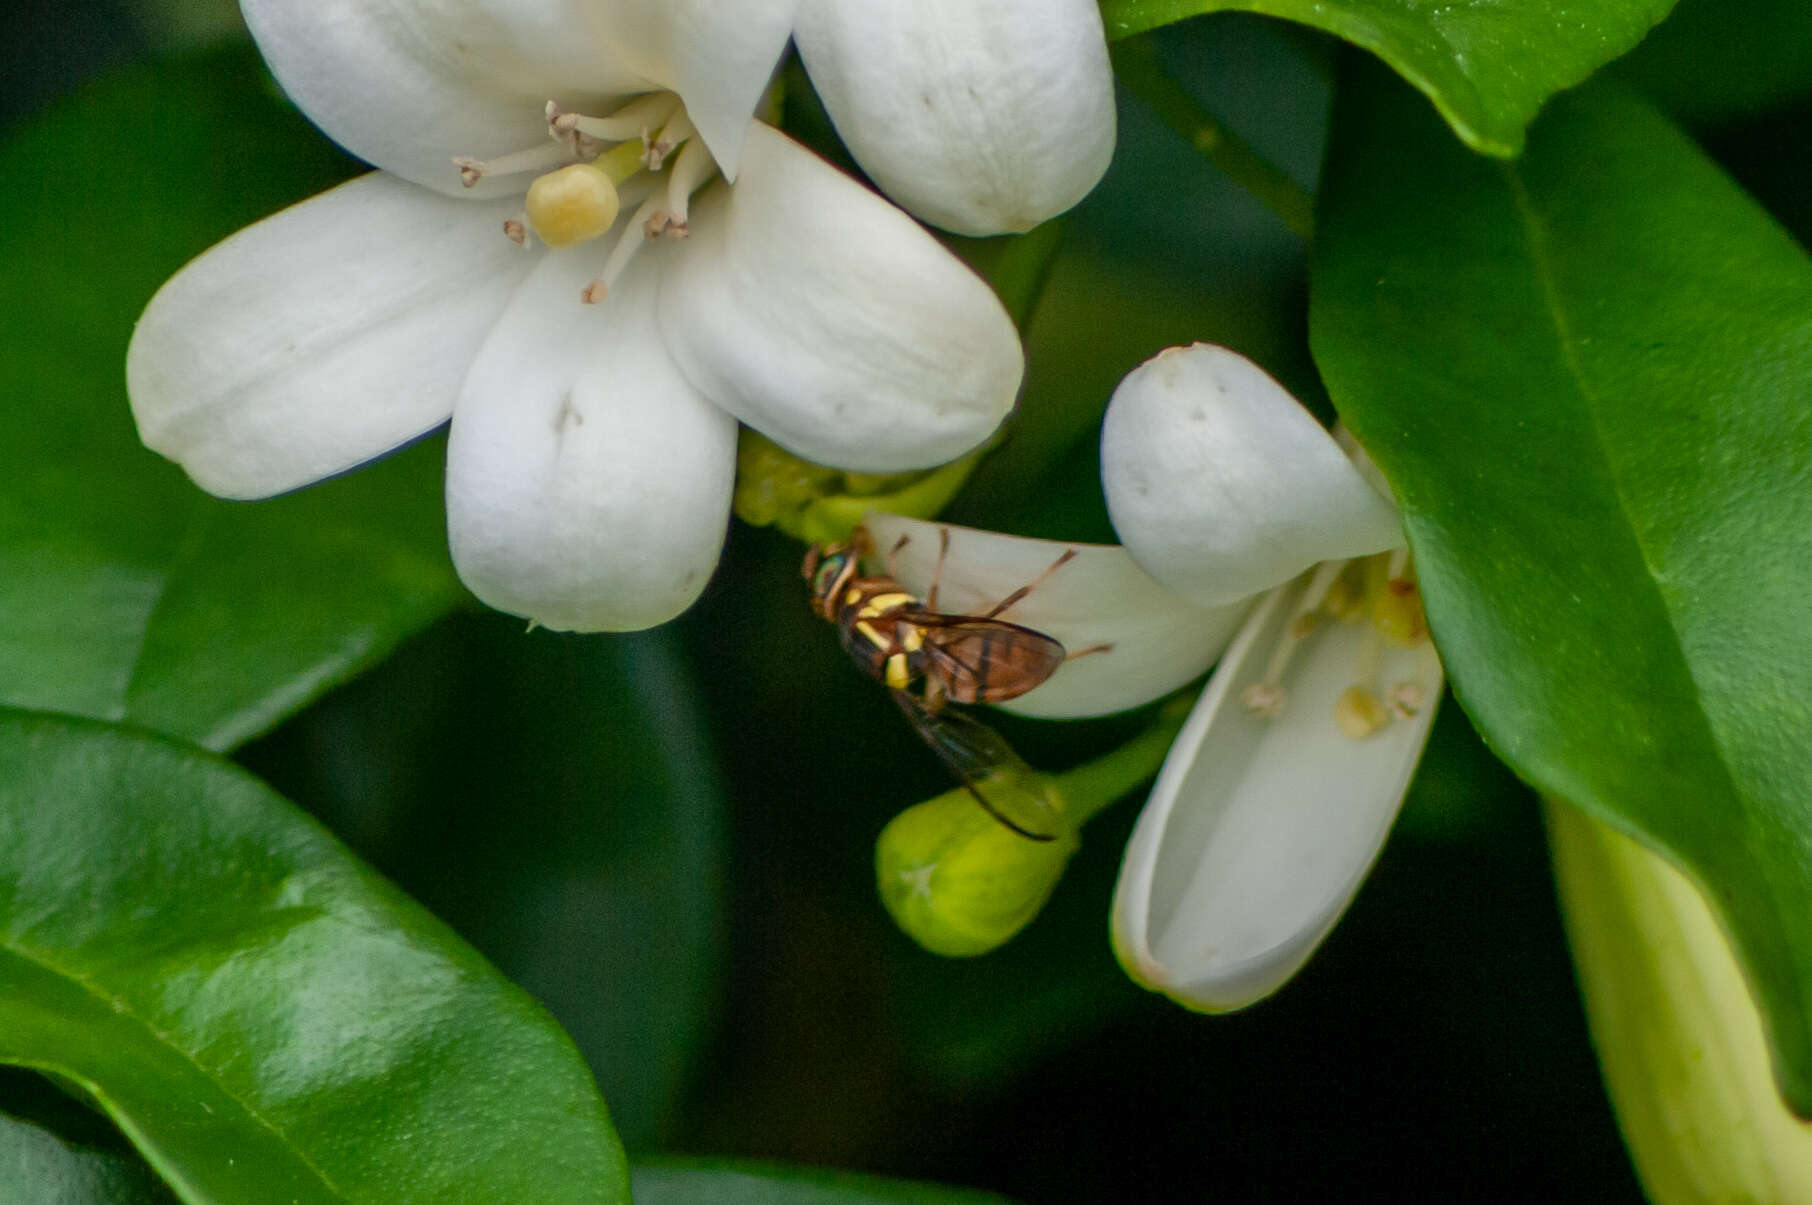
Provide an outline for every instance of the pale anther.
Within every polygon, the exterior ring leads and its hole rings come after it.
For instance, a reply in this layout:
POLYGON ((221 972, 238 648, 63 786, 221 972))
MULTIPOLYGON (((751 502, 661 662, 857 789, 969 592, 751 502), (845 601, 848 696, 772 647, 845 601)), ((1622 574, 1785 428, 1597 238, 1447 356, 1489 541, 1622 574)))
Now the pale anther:
POLYGON ((1391 712, 1374 692, 1363 686, 1353 685, 1342 692, 1335 704, 1334 717, 1338 726, 1345 735, 1355 740, 1366 739, 1391 722, 1391 712))
POLYGON ((1263 718, 1272 719, 1281 715, 1288 698, 1288 690, 1278 682, 1260 682, 1249 685, 1242 693, 1241 702, 1248 712, 1263 718))
POLYGON ((1386 693, 1385 702, 1394 716, 1401 719, 1408 719, 1420 713, 1427 706, 1427 690, 1422 684, 1412 681, 1403 681, 1392 686, 1386 693))

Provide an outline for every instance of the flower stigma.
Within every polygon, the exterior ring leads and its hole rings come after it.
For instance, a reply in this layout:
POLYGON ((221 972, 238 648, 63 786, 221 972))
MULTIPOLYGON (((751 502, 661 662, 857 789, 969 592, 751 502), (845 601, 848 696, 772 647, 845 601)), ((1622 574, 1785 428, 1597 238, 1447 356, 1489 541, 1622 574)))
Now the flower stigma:
POLYGON ((1272 650, 1261 679, 1245 688, 1240 699, 1248 713, 1271 720, 1284 713, 1291 694, 1285 680, 1295 653, 1328 623, 1367 623, 1350 682, 1335 698, 1332 719, 1343 734, 1356 741, 1367 739, 1397 719, 1409 719, 1429 705, 1427 686, 1412 679, 1379 687, 1384 648, 1414 648, 1428 639, 1425 615, 1407 548, 1355 560, 1326 562, 1316 567, 1291 619, 1272 650))
POLYGON ((599 239, 616 227, 626 200, 639 202, 605 259, 601 273, 582 291, 581 300, 590 305, 602 301, 643 244, 654 238, 685 239, 689 234, 690 198, 720 172, 677 94, 661 92, 642 95, 604 116, 567 111, 550 99, 545 109, 549 142, 485 161, 464 155, 453 159, 466 189, 491 176, 538 173, 528 186, 524 212, 504 222, 504 235, 525 248, 531 234, 552 249, 570 248, 599 239))

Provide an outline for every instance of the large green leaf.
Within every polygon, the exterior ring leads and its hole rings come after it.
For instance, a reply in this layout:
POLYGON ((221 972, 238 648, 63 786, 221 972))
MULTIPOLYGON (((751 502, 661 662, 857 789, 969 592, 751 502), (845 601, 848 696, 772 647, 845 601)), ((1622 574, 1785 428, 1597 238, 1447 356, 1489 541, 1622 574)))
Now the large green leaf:
POLYGON ((906 1182, 856 1174, 732 1161, 674 1161, 637 1166, 632 1180, 636 1205, 1008 1205, 1007 1199, 993 1194, 932 1184, 906 1182))
POLYGON ((431 445, 334 483, 269 503, 233 504, 211 500, 138 442, 123 390, 123 356, 133 321, 158 284, 190 257, 233 230, 350 173, 351 165, 272 93, 254 59, 235 53, 118 76, 21 129, 0 150, 0 175, 21 184, 0 198, 0 291, 8 317, 0 332, 0 437, 9 469, 0 480, 0 705, 130 721, 223 749, 261 730, 385 652, 459 599, 441 532, 439 452, 431 445))
POLYGON ((330 836, 244 772, 178 745, 60 718, 0 712, 0 1060, 56 1073, 90 1092, 187 1202, 612 1202, 626 1199, 624 1159, 592 1081, 573 1047, 543 1011, 425 911, 348 855, 330 836))
POLYGON ((1311 308, 1312 346, 1341 412, 1399 491, 1431 618, 1458 697, 1493 748, 1532 784, 1672 853, 1709 889, 1745 960, 1767 1014, 1784 1088, 1798 1110, 1812 1114, 1812 619, 1812 261, 1763 212, 1654 110, 1617 90, 1593 90, 1557 104, 1515 166, 1470 158, 1398 86, 1374 78, 1346 94, 1326 181, 1311 308))
POLYGON ((671 629, 605 638, 524 631, 520 622, 498 614, 455 616, 244 753, 250 763, 345 836, 358 852, 456 929, 552 1011, 585 1055, 606 1094, 619 1133, 630 1151, 657 1149, 666 1138, 707 1036, 722 955, 722 895, 726 872, 724 791, 695 679, 671 629), (400 723, 397 699, 412 700, 400 723))
POLYGON ((68 1141, 48 1128, 0 1114, 0 1205, 170 1205, 174 1198, 141 1161, 68 1141))
POLYGON ((1508 158, 1520 154, 1528 124, 1548 98, 1581 82, 1596 69, 1631 49, 1671 8, 1675 0, 1578 0, 1566 5, 1477 0, 1430 3, 1425 0, 1101 0, 1110 38, 1126 37, 1202 13, 1240 10, 1287 19, 1316 27, 1377 55, 1428 97, 1473 150, 1508 158))

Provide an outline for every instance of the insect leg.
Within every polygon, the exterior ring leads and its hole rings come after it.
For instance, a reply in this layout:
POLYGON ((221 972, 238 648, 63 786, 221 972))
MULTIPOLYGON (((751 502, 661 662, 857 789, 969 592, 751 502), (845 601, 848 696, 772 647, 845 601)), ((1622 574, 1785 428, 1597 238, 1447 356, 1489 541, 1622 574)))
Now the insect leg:
POLYGON ((935 612, 938 608, 937 602, 942 573, 946 562, 950 539, 948 527, 939 527, 940 545, 937 559, 926 597, 926 608, 935 612))
POLYGON ((1112 650, 1114 646, 1112 642, 1108 642, 1089 646, 1075 651, 1066 652, 1065 659, 1066 663, 1089 655, 1108 652, 1112 650))
POLYGON ((1072 548, 1066 550, 1045 570, 1030 582, 1016 590, 978 618, 991 619, 997 617, 1021 601, 1034 589, 1048 579, 1059 569, 1076 556, 1076 550, 1072 548))

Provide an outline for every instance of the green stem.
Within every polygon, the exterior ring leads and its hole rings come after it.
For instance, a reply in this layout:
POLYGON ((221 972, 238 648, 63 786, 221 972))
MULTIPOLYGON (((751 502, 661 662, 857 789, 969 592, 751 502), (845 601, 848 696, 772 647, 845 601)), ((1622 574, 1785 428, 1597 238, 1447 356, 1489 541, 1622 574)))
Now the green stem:
POLYGON ((1269 209, 1293 231, 1307 240, 1313 234, 1313 201, 1309 194, 1293 179, 1219 122, 1164 69, 1149 35, 1121 41, 1111 49, 1118 79, 1196 150, 1269 209))
POLYGON ((1160 712, 1155 722, 1143 732, 1116 750, 1084 765, 1050 776, 1051 783, 1063 801, 1066 814, 1077 827, 1157 774, 1194 703, 1194 694, 1185 694, 1171 700, 1160 712))

